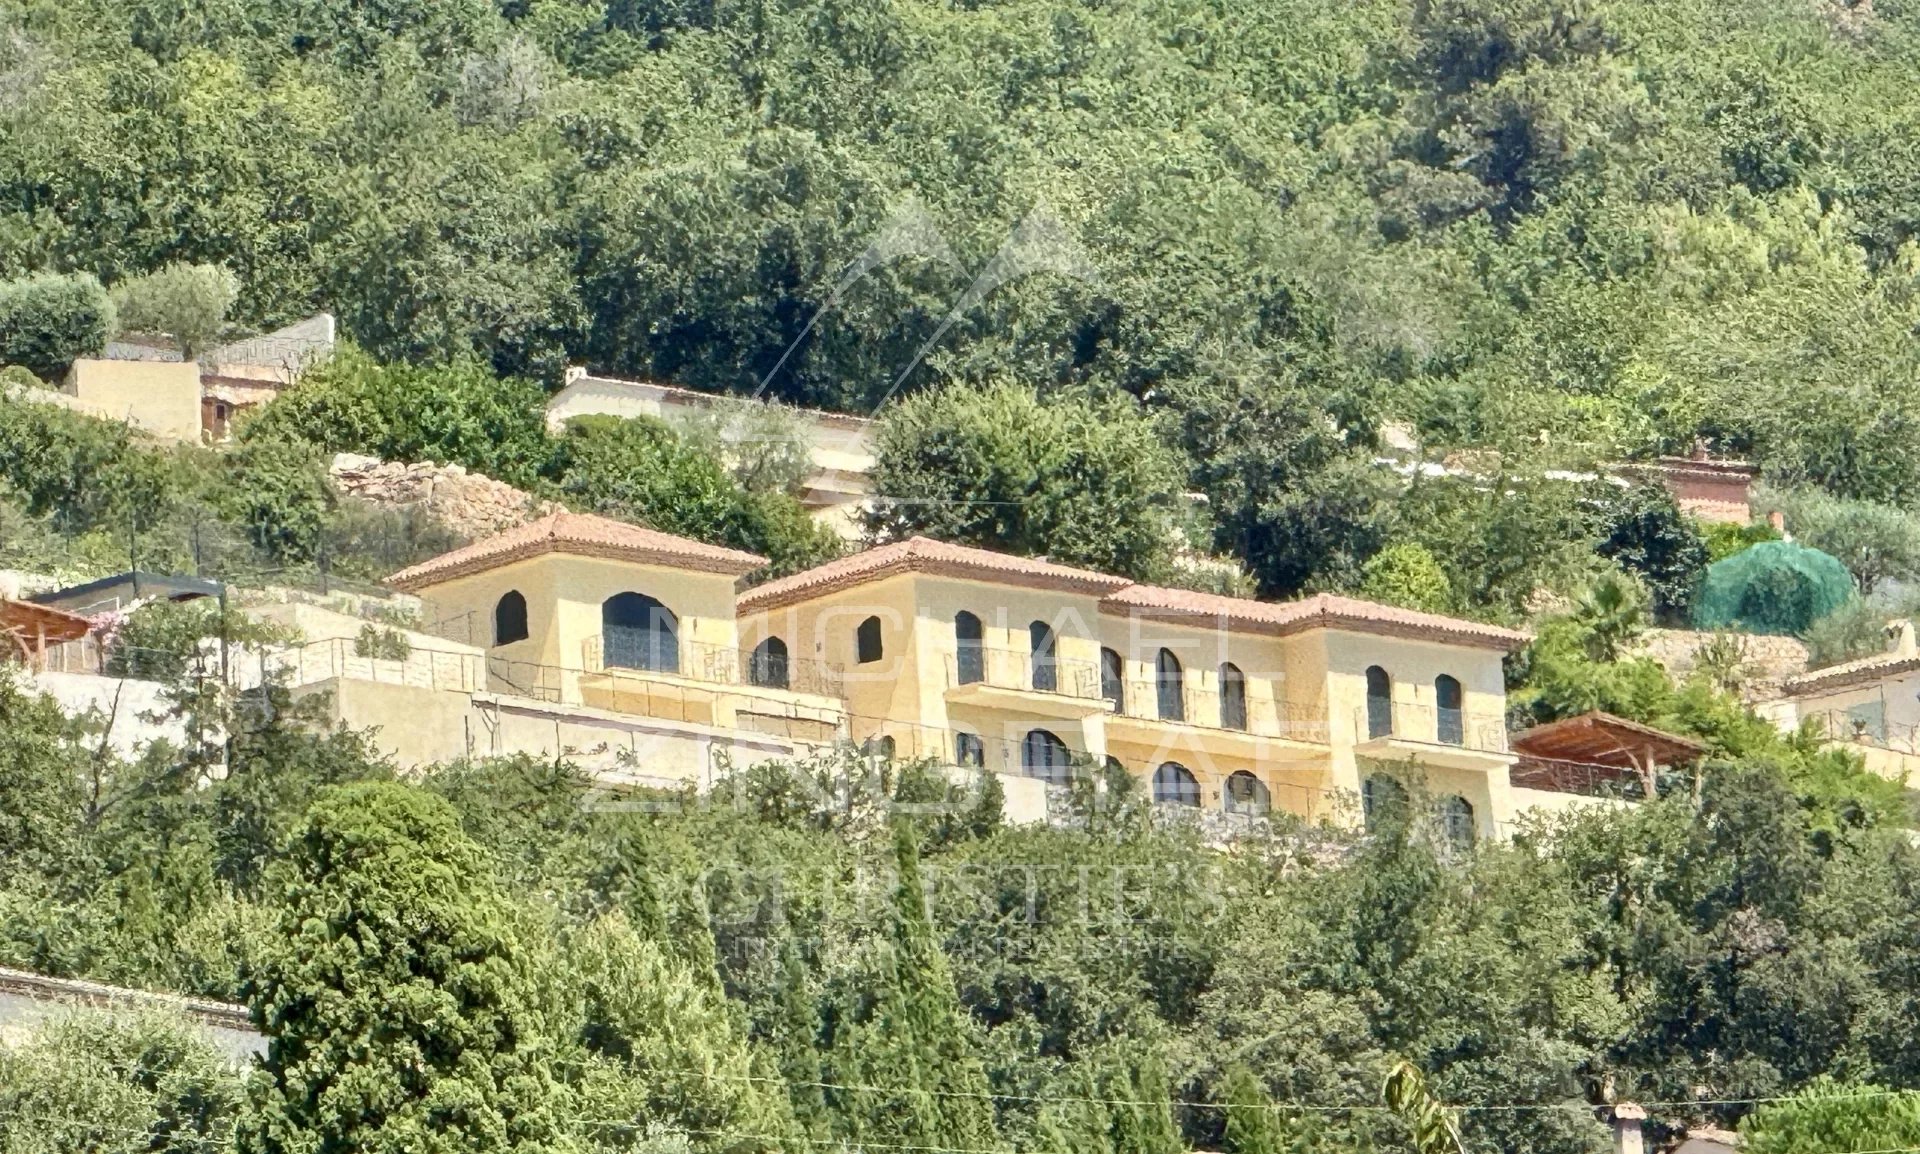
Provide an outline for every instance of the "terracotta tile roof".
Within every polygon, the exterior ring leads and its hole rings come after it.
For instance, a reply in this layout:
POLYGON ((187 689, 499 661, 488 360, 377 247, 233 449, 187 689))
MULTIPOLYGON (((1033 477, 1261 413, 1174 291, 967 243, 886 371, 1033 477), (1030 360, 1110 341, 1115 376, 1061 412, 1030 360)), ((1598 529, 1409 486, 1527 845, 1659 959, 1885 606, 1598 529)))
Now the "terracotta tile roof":
POLYGON ((1282 636, 1315 628, 1329 628, 1468 644, 1511 651, 1529 642, 1530 634, 1447 616, 1408 610, 1331 594, 1321 594, 1295 601, 1271 603, 1164 587, 1131 584, 1103 599, 1103 611, 1117 615, 1141 615, 1169 621, 1197 623, 1225 621, 1229 626, 1282 636))
POLYGON ((397 589, 416 590, 548 552, 622 560, 737 577, 765 565, 766 559, 755 554, 707 544, 594 515, 559 512, 506 531, 393 574, 386 583, 397 589))
POLYGON ((752 589, 737 599, 741 613, 780 607, 902 572, 921 572, 1101 596, 1101 611, 1117 615, 1140 615, 1191 623, 1222 622, 1237 628, 1280 635, 1321 627, 1431 639, 1512 650, 1531 640, 1525 633, 1450 617, 1395 608, 1355 599, 1324 594, 1295 602, 1269 603, 1170 588, 1135 584, 1117 576, 915 536, 907 540, 869 549, 752 589))
POLYGON ((1100 596, 1129 584, 1125 578, 917 536, 905 540, 875 547, 754 588, 738 598, 741 612, 771 609, 904 572, 920 572, 1100 596))
POLYGON ((1920 670, 1920 654, 1887 652, 1813 671, 1786 680, 1781 687, 1786 696, 1800 696, 1831 691, 1920 670))

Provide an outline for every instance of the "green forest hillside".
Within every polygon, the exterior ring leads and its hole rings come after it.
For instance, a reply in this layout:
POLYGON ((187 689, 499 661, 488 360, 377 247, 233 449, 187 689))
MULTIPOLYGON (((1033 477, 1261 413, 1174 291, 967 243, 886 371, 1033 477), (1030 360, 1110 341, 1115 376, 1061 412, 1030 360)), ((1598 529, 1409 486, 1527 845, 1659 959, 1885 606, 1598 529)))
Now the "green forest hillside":
POLYGON ((1424 508, 1370 468, 1383 421, 1410 421, 1425 453, 1494 448, 1515 476, 1699 444, 1757 461, 1782 492, 1911 507, 1920 499, 1915 351, 1920 92, 1920 15, 1901 0, 1421 0, 933 4, 912 0, 367 0, 0 0, 0 279, 74 271, 116 286, 176 265, 222 265, 238 278, 234 321, 261 330, 323 308, 377 362, 479 363, 553 386, 563 364, 857 412, 955 383, 1044 393, 1051 415, 988 391, 896 424, 1036 431, 978 453, 1031 466, 1047 429, 1045 472, 1097 495, 1006 528, 992 511, 1046 483, 1016 468, 971 487, 926 471, 913 435, 882 456, 881 491, 910 510, 984 499, 970 514, 881 523, 1165 579, 1170 532, 1243 564, 1264 596, 1363 585, 1363 566, 1389 544, 1418 544, 1441 559, 1457 609, 1515 619, 1536 587, 1579 588, 1553 544, 1590 557, 1590 533, 1566 507, 1424 508), (1121 525, 1113 540, 1073 540, 1065 525, 1121 525), (1206 498, 1199 521, 1175 510, 1185 492, 1206 498), (1113 438, 1073 441, 1082 426, 1119 426, 1113 438))
POLYGON ((263 327, 330 307, 351 337, 381 359, 433 360, 477 351, 503 371, 549 377, 565 359, 716 391, 748 391, 773 369, 862 249, 911 202, 943 242, 883 265, 846 291, 769 384, 779 398, 860 410, 882 397, 1016 226, 1043 200, 1083 248, 1097 279, 1044 271, 1003 285, 963 313, 907 387, 953 378, 1125 392, 1171 412, 1189 450, 1253 443, 1313 470, 1325 413, 1362 440, 1389 413, 1416 418, 1433 443, 1522 445, 1578 458, 1707 439, 1793 480, 1887 501, 1920 497, 1920 466, 1905 452, 1914 298, 1920 13, 1902 0, 1358 0, 925 3, 918 0, 303 0, 8 0, 0 6, 0 276, 81 269, 111 283, 177 261, 224 264, 239 274, 241 319, 263 327))
POLYGON ((265 585, 376 579, 458 543, 444 524, 344 498, 328 478, 329 453, 456 463, 552 501, 766 554, 769 574, 811 567, 844 548, 795 498, 805 458, 744 452, 714 429, 597 417, 550 430, 544 408, 566 366, 879 416, 873 535, 919 531, 1150 579, 1282 596, 1323 588, 1533 629, 1507 669, 1512 728, 1601 709, 1697 739, 1709 755, 1637 805, 1531 821, 1473 845, 1449 836, 1419 780, 1331 830, 1277 818, 1229 848, 1156 809, 1129 776, 1077 765, 1054 826, 1012 826, 997 794, 853 748, 720 776, 706 794, 610 791, 564 759, 507 758, 404 772, 269 676, 243 689, 213 655, 274 637, 209 604, 142 610, 119 625, 117 670, 148 674, 183 739, 127 753, 12 674, 0 675, 0 965, 247 1003, 273 1049, 239 1073, 166 1021, 61 1020, 0 1053, 0 1154, 458 1151, 485 1154, 1185 1154, 1599 1154, 1615 1103, 1644 1104, 1651 1150, 1707 1125, 1739 1126, 1749 1154, 1920 1152, 1920 849, 1914 796, 1809 731, 1785 735, 1747 708, 1743 641, 1725 632, 1677 679, 1637 648, 1649 622, 1799 635, 1823 664, 1879 650, 1920 577, 1920 390, 1913 387, 1920 308, 1920 0, 0 0, 0 387, 32 387, 120 329, 164 329, 183 347, 331 310, 348 340, 218 448, 156 444, 121 424, 0 399, 0 564, 78 578, 135 566, 265 585), (1611 486, 1595 464, 1704 446, 1763 467, 1753 506, 1790 527, 1693 525, 1660 485, 1611 486), (1382 1088, 1410 1062, 1435 1100, 1382 1088), (135 321, 158 298, 196 323, 135 321))

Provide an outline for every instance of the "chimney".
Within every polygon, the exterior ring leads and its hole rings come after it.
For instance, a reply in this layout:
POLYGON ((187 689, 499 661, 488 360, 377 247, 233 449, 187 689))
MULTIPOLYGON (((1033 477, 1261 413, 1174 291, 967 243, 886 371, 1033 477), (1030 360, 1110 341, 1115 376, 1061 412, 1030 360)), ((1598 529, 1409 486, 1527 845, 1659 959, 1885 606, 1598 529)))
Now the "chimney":
POLYGON ((1916 640, 1915 622, 1908 618, 1889 620, 1885 629, 1888 642, 1888 652, 1899 657, 1910 657, 1920 654, 1920 644, 1916 640))
POLYGON ((1767 514, 1767 523, 1775 532, 1781 534, 1784 538, 1785 530, 1784 513, 1779 510, 1773 510, 1767 514))
POLYGON ((569 365, 564 369, 563 384, 569 385, 588 375, 588 370, 585 366, 569 365))
POLYGON ((1614 1154, 1644 1154, 1644 1142, 1642 1125, 1646 1117, 1646 1110, 1635 1103, 1623 1102, 1613 1106, 1614 1154))

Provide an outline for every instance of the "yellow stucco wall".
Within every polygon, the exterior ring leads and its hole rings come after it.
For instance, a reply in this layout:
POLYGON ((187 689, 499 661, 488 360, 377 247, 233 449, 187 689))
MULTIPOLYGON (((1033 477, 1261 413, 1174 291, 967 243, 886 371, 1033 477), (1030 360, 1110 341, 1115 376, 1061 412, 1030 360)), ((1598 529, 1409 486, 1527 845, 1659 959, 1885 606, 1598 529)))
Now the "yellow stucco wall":
MULTIPOLYGON (((1146 785, 1157 767, 1172 760, 1195 774, 1204 807, 1219 808, 1226 779, 1236 771, 1251 772, 1267 787, 1274 807, 1318 820, 1354 813, 1362 776, 1355 750, 1365 709, 1365 669, 1377 663, 1390 671, 1407 728, 1434 725, 1433 678, 1445 672, 1462 682, 1464 715, 1497 727, 1505 709, 1501 654, 1494 650, 1327 630, 1280 638, 1237 630, 1102 614, 1097 598, 908 572, 824 595, 793 606, 741 615, 741 645, 750 647, 772 633, 787 641, 791 655, 835 664, 845 672, 851 731, 856 739, 885 733, 901 756, 953 757, 956 732, 981 736, 987 769, 1014 775, 1021 771, 1021 739, 1033 729, 1045 729, 1096 762, 1112 755, 1146 785), (957 647, 953 619, 963 608, 981 618, 987 682, 1019 688, 1030 673, 1030 623, 1042 620, 1055 631, 1058 693, 953 692, 957 647), (1183 664, 1185 724, 1158 721, 1155 663, 1162 646, 1173 651, 1183 664), (1247 684, 1248 732, 1221 728, 1220 667, 1224 661, 1238 666, 1247 684), (1126 681, 1125 725, 1098 699, 1101 648, 1121 654, 1126 681), (855 629, 869 615, 882 621, 883 658, 864 667, 855 660, 855 629)), ((1512 818, 1504 754, 1464 758, 1470 765, 1431 768, 1431 786, 1466 798, 1489 834, 1512 818)), ((1503 731, 1489 741, 1503 747, 1503 731)))
POLYGON ((957 732, 980 737, 986 769, 1004 775, 1011 814, 1034 821, 1045 814, 1046 787, 1022 774, 1021 738, 1043 728, 1095 762, 1112 756, 1147 786, 1157 766, 1176 760, 1198 779, 1203 807, 1221 809, 1228 775, 1249 771, 1267 787, 1274 808, 1318 821, 1357 822, 1362 780, 1375 771, 1404 777, 1426 796, 1458 795, 1470 804, 1481 836, 1505 836, 1520 811, 1576 804, 1509 786, 1502 654, 1497 650, 1347 630, 1316 629, 1282 638, 1242 630, 1102 614, 1097 597, 910 572, 815 597, 794 606, 735 615, 733 581, 723 576, 554 554, 447 582, 422 592, 440 629, 457 620, 486 652, 490 692, 446 696, 342 684, 340 717, 355 725, 379 724, 395 756, 423 763, 466 753, 564 753, 611 780, 710 782, 718 766, 801 755, 839 739, 890 739, 898 757, 954 760, 957 732), (629 589, 659 598, 679 617, 683 651, 695 643, 742 654, 772 635, 787 643, 794 688, 779 690, 679 673, 592 669, 585 643, 599 635, 601 601, 629 589), (1377 664, 1391 675, 1396 719, 1391 742, 1366 733, 1366 669, 1377 664), (1436 741, 1436 678, 1445 674, 1460 681, 1469 740, 1452 746, 1436 741), (981 618, 987 677, 964 685, 957 676, 956 614, 964 609, 981 618), (1185 720, 1158 718, 1154 660, 1164 646, 1183 664, 1185 720), (510 588, 527 598, 529 639, 491 647, 494 604, 510 588), (1049 693, 1032 687, 1029 625, 1036 620, 1053 629, 1059 685, 1049 693), (1249 725, 1242 731, 1221 726, 1219 668, 1232 662, 1246 678, 1249 725), (1115 715, 1102 695, 1099 674, 1103 646, 1123 656, 1127 697, 1124 713, 1115 715), (882 652, 878 661, 858 661, 857 629, 869 616, 880 621, 882 652), (527 677, 504 681, 496 670, 512 662, 558 671, 529 690, 527 677))
POLYGON ((525 692, 529 686, 559 683, 565 700, 580 701, 577 673, 595 666, 593 641, 601 636, 603 601, 621 592, 635 592, 655 597, 677 616, 683 665, 691 664, 694 655, 736 651, 739 643, 734 614, 734 580, 728 576, 559 553, 549 553, 428 587, 419 592, 429 607, 430 629, 486 648, 499 690, 525 692), (494 645, 494 610, 508 591, 518 591, 528 603, 528 638, 505 645, 494 645))
POLYGON ((197 363, 83 359, 75 361, 62 391, 118 419, 126 420, 157 437, 199 443, 202 426, 200 372, 197 363))

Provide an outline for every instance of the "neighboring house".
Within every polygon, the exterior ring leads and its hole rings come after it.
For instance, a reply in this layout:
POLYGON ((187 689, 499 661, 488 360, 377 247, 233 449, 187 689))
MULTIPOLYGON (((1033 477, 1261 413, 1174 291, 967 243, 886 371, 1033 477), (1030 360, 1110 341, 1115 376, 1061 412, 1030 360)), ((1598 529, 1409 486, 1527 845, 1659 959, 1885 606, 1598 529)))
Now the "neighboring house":
POLYGON ((1893 780, 1920 779, 1920 650, 1912 621, 1901 619, 1888 623, 1888 649, 1880 654, 1808 672, 1783 682, 1780 698, 1755 706, 1758 712, 1789 733, 1810 724, 1819 735, 1860 755, 1869 770, 1893 780))
POLYGON ((1658 481, 1670 492, 1681 511, 1703 522, 1721 522, 1744 525, 1753 520, 1749 494, 1759 469, 1750 463, 1712 458, 1702 448, 1689 457, 1661 457, 1652 462, 1614 466, 1615 471, 1633 477, 1658 481))
POLYGON ((146 992, 85 981, 53 978, 0 966, 0 1047, 15 1046, 27 1040, 50 1018, 84 1008, 116 1012, 160 1012, 179 1016, 201 1031, 204 1037, 235 1066, 243 1066, 266 1053, 266 1040, 255 1028, 243 1006, 146 992))
POLYGON ((213 348, 189 364, 168 340, 129 335, 108 344, 100 358, 77 360, 62 393, 73 400, 66 406, 94 416, 127 421, 155 436, 176 440, 219 443, 229 438, 234 417, 272 399, 310 367, 329 356, 336 342, 336 323, 331 314, 321 313, 274 331, 213 348))
POLYGON ((187 726, 169 705, 164 684, 139 676, 139 659, 113 665, 93 617, 125 611, 156 600, 178 602, 219 596, 223 589, 218 582, 133 571, 32 596, 24 605, 72 621, 60 643, 48 646, 26 663, 36 688, 54 699, 69 715, 94 717, 106 746, 125 756, 135 756, 145 745, 160 739, 182 746, 187 739, 187 726))
POLYGON ((216 444, 228 439, 236 416, 274 399, 286 386, 293 384, 306 369, 330 356, 336 341, 335 317, 323 312, 264 335, 244 339, 212 349, 199 358, 201 377, 201 427, 206 439, 216 444))
MULTIPOLYGON (((1701 446, 1689 457, 1665 456, 1652 461, 1608 463, 1598 472, 1547 470, 1544 478, 1578 484, 1604 479, 1622 488, 1635 481, 1655 481, 1667 489, 1682 512, 1702 522, 1750 523, 1752 516, 1750 492, 1759 470, 1751 463, 1714 458, 1701 446)), ((1413 428, 1403 422, 1388 422, 1381 428, 1381 443, 1387 454, 1373 462, 1407 477, 1448 477, 1478 481, 1497 475, 1500 454, 1486 449, 1454 452, 1441 461, 1426 460, 1413 428)))
POLYGON ((160 439, 198 443, 201 436, 201 378, 197 365, 155 360, 120 360, 83 358, 74 362, 60 391, 77 402, 74 408, 89 415, 128 423, 160 439))
MULTIPOLYGON (((830 526, 845 539, 856 540, 860 535, 859 516, 871 492, 870 474, 875 462, 870 442, 873 422, 869 419, 816 410, 794 409, 793 413, 807 442, 814 469, 800 498, 818 520, 830 526)), ((578 368, 568 370, 565 386, 547 405, 548 425, 557 430, 574 417, 592 415, 627 417, 646 416, 670 420, 703 412, 728 398, 653 383, 595 377, 578 368)))

